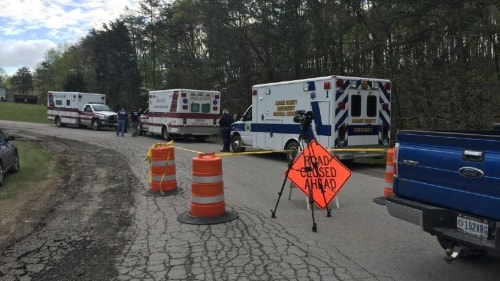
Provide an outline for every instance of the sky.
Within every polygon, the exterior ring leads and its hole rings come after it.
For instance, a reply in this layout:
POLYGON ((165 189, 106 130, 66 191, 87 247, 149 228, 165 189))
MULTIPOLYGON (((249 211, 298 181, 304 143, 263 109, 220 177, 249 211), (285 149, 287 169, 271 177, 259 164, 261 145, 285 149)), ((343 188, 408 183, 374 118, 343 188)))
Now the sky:
POLYGON ((125 12, 126 7, 132 10, 137 10, 139 0, 0 0, 0 67, 9 75, 13 75, 20 67, 27 67, 31 70, 35 70, 38 64, 42 62, 47 51, 67 43, 71 44, 76 43, 88 34, 89 30, 93 28, 100 29, 104 23, 108 23, 116 19, 125 12))

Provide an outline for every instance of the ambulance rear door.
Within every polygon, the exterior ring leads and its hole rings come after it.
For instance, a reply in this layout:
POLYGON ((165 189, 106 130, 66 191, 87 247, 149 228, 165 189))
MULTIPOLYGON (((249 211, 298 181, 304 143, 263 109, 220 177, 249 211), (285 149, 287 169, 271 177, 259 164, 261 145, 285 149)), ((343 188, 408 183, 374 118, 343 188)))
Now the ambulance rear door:
POLYGON ((348 95, 349 115, 347 119, 347 140, 346 144, 349 146, 370 145, 379 145, 379 131, 380 129, 378 125, 379 121, 379 105, 378 101, 380 93, 378 89, 373 89, 366 85, 368 81, 360 81, 362 85, 355 83, 351 84, 348 90, 348 95))

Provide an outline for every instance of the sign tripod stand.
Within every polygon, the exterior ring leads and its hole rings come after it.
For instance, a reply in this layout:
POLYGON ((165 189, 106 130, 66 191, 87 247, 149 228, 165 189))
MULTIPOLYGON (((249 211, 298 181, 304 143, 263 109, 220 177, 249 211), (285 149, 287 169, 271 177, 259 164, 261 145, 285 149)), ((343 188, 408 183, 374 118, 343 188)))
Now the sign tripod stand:
MULTIPOLYGON (((311 128, 313 139, 316 139, 315 130, 311 127, 312 119, 312 111, 299 110, 295 112, 294 122, 302 124, 300 125, 301 131, 299 137, 299 148, 294 158, 289 162, 281 188, 278 194, 278 198, 274 210, 271 210, 272 218, 276 218, 276 211, 290 172, 295 161, 297 161, 297 155, 305 149, 308 149, 309 155, 314 156, 315 154, 313 150, 309 146, 311 139, 308 134, 308 129, 311 128)), ((319 178, 318 165, 317 161, 307 161, 304 156, 304 165, 301 171, 305 173, 307 178, 311 174, 319 178)), ((308 201, 310 208, 313 222, 312 231, 317 233, 317 225, 315 219, 313 202, 314 204, 313 189, 312 185, 308 185, 308 201)), ((331 213, 325 194, 325 190, 322 182, 318 179, 318 187, 322 194, 327 210, 327 217, 331 217, 331 213)), ((315 157, 311 157, 311 159, 316 159, 315 157)))

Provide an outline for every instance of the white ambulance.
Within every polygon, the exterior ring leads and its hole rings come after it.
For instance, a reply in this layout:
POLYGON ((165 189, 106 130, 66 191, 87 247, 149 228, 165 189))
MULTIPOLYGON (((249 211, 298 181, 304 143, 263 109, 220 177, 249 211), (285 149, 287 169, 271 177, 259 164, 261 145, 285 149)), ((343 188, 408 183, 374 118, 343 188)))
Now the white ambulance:
POLYGON ((167 90, 157 90, 149 92, 149 108, 144 112, 147 112, 147 118, 141 117, 141 128, 147 128, 147 133, 160 135, 166 140, 176 137, 193 137, 197 140, 202 141, 206 140, 209 136, 219 133, 218 119, 220 115, 220 111, 221 95, 219 91, 184 89, 171 89, 167 90))
POLYGON ((339 76, 327 76, 315 78, 256 85, 252 87, 252 104, 245 112, 240 120, 232 124, 232 136, 231 147, 234 152, 241 152, 246 149, 286 151, 288 160, 293 159, 299 149, 307 143, 300 141, 301 128, 303 118, 309 113, 312 120, 307 136, 311 138, 315 135, 318 142, 333 153, 339 160, 351 160, 361 157, 384 157, 383 149, 390 145, 391 89, 391 81, 385 79, 339 76))
POLYGON ((106 98, 105 94, 74 92, 49 91, 47 94, 47 116, 48 120, 53 120, 57 127, 62 127, 69 125, 77 125, 81 127, 91 127, 95 130, 98 130, 102 127, 115 127, 117 123, 117 114, 106 105, 106 98))

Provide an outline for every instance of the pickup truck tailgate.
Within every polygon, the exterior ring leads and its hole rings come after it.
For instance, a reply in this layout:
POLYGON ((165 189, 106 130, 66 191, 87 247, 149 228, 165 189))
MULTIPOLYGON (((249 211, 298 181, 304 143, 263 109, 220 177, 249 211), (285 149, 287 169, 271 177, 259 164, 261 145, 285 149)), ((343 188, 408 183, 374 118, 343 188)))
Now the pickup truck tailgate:
POLYGON ((500 214, 497 209, 500 204, 500 139, 499 132, 479 133, 419 131, 403 131, 397 137, 398 148, 397 153, 396 174, 394 180, 394 193, 399 196, 448 208, 493 219, 500 220, 500 214))

